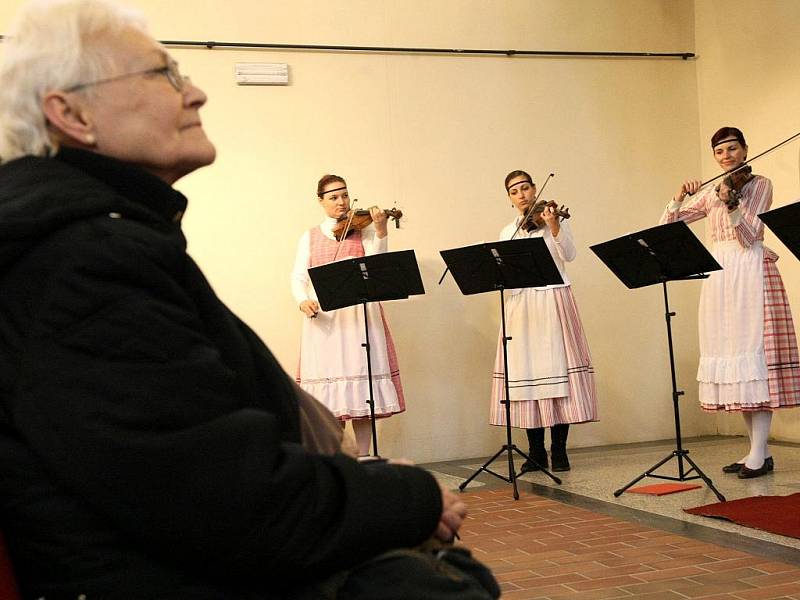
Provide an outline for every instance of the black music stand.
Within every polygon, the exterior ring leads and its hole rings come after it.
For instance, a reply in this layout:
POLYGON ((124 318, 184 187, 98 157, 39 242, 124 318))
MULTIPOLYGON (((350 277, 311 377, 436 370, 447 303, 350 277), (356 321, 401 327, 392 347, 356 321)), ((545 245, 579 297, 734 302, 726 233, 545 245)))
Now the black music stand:
POLYGON ((626 286, 631 289, 657 284, 662 284, 665 309, 675 427, 676 449, 660 461, 623 487, 613 493, 617 498, 630 487, 645 477, 650 477, 678 481, 684 481, 701 478, 721 502, 725 500, 724 496, 714 487, 713 483, 689 456, 689 451, 682 448, 679 406, 679 397, 685 393, 677 389, 671 322, 676 313, 670 311, 666 284, 670 281, 702 279, 708 277, 707 272, 722 269, 684 222, 676 222, 648 229, 593 246, 590 248, 626 286), (678 458, 678 477, 659 475, 652 473, 673 458, 678 458), (692 467, 684 470, 684 460, 692 467), (698 474, 690 477, 692 470, 698 474))
POLYGON ((367 303, 408 298, 411 295, 425 294, 424 288, 413 250, 409 250, 347 259, 308 269, 321 308, 327 311, 362 304, 364 317, 365 341, 362 345, 366 351, 369 394, 368 404, 370 408, 373 448, 373 455, 378 457, 377 434, 375 419, 374 401, 367 303))
POLYGON ((461 492, 478 475, 484 471, 512 484, 514 499, 519 499, 513 456, 515 452, 538 466, 542 472, 559 484, 561 480, 514 445, 511 436, 507 344, 512 338, 507 336, 506 329, 504 291, 508 289, 535 287, 564 283, 543 238, 524 238, 510 241, 501 241, 448 250, 440 252, 462 293, 468 295, 494 291, 500 291, 505 398, 500 402, 505 405, 506 427, 506 443, 474 473, 458 487, 461 492), (496 473, 487 467, 504 452, 507 453, 509 477, 496 473))
POLYGON ((763 213, 759 215, 761 219, 786 247, 794 254, 796 258, 800 259, 800 201, 795 203, 763 213))

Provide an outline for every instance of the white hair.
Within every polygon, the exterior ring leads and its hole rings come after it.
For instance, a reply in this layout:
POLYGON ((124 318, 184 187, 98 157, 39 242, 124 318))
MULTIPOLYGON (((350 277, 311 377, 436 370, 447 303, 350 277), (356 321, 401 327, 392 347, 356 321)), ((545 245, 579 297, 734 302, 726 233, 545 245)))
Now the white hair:
POLYGON ((50 91, 67 89, 72 86, 97 80, 109 75, 114 66, 103 44, 120 33, 131 28, 145 31, 145 21, 140 13, 118 5, 109 0, 31 0, 21 10, 3 44, 0 70, 0 163, 27 155, 47 156, 56 150, 56 144, 51 140, 42 107, 42 99, 50 91))

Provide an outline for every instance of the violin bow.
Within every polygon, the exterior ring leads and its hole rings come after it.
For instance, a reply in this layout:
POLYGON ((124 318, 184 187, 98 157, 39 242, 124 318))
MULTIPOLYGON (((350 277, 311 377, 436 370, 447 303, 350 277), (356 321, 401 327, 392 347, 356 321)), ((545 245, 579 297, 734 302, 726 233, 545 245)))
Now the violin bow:
POLYGON ((702 183, 695 194, 687 194, 688 196, 692 196, 696 194, 709 184, 721 178, 734 174, 756 160, 787 144, 800 136, 800 132, 795 134, 762 152, 733 169, 724 172, 702 183))

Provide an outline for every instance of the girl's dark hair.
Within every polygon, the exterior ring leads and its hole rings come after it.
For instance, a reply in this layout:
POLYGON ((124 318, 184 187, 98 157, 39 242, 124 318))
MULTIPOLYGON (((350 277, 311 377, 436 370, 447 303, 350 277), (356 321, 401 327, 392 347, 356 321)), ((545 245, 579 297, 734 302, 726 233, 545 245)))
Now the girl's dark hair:
POLYGON ((333 182, 340 182, 344 188, 347 185, 344 179, 337 175, 331 174, 327 174, 322 176, 318 182, 317 187, 317 194, 319 198, 322 198, 324 193, 323 191, 326 186, 333 182))
POLYGON ((722 127, 711 137, 711 147, 713 148, 722 141, 729 138, 735 138, 743 147, 747 145, 742 131, 734 127, 722 127))
POLYGON ((514 170, 508 174, 505 178, 504 185, 507 193, 508 191, 508 185, 511 180, 520 177, 525 177, 532 186, 533 184, 532 179, 530 175, 526 172, 521 170, 514 170))

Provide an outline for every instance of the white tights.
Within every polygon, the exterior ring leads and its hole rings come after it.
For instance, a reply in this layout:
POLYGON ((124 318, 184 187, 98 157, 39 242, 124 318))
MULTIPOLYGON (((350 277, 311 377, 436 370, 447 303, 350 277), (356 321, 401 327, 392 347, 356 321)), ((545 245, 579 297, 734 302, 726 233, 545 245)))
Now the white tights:
POLYGON ((750 469, 759 469, 770 455, 768 447, 768 440, 772 417, 772 411, 756 411, 754 412, 744 411, 742 413, 750 441, 750 447, 749 454, 742 458, 739 462, 744 464, 750 469))
POLYGON ((355 436, 359 456, 368 456, 370 451, 371 438, 372 434, 371 423, 371 419, 352 419, 352 424, 355 436))

